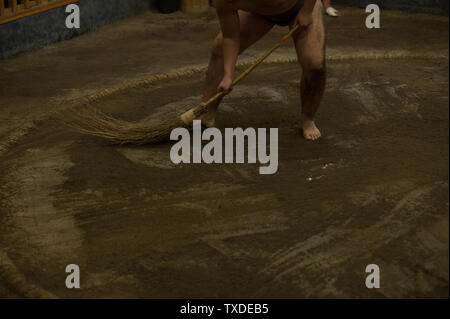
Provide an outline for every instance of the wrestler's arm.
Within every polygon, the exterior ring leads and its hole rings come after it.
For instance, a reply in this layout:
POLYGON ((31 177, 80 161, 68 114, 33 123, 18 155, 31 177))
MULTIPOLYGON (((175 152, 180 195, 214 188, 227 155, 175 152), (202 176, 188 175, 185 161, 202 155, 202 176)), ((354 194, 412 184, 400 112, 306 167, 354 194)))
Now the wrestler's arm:
POLYGON ((218 0, 216 3, 216 7, 222 31, 223 37, 224 68, 224 78, 219 86, 219 90, 229 94, 232 88, 232 80, 235 69, 235 66, 238 58, 240 47, 240 28, 239 17, 237 12, 232 5, 223 0, 218 0))

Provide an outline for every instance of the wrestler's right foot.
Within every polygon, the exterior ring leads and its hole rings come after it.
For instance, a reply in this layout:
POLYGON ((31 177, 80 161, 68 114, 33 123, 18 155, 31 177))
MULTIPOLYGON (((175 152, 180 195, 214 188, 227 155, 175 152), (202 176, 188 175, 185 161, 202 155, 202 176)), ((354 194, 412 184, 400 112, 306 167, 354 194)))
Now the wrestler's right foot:
POLYGON ((314 120, 302 115, 301 121, 302 123, 302 127, 303 135, 305 139, 310 141, 314 141, 320 138, 321 137, 321 133, 319 129, 317 127, 314 120))

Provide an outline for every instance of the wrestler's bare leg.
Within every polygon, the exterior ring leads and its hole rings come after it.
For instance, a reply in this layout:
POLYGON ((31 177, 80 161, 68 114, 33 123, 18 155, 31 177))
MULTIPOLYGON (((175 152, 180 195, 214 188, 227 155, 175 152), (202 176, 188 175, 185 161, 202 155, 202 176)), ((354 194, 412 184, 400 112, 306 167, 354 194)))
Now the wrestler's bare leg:
MULTIPOLYGON (((270 31, 274 25, 262 17, 245 11, 238 11, 241 31, 240 38, 240 53, 242 53, 249 47, 270 31)), ((223 78, 224 70, 224 60, 222 42, 223 38, 221 32, 215 40, 213 45, 212 54, 207 72, 203 97, 203 101, 205 102, 218 93, 217 92, 218 86, 223 78)), ((208 113, 202 116, 202 124, 208 127, 214 126, 215 122, 215 114, 221 101, 221 99, 208 108, 208 113)), ((183 115, 183 119, 186 124, 191 123, 195 119, 191 110, 183 115)))
POLYGON ((302 104, 301 121, 304 137, 308 140, 316 140, 321 137, 321 133, 317 127, 315 121, 315 116, 320 105, 325 88, 326 82, 326 69, 325 56, 326 34, 323 10, 322 2, 317 0, 313 13, 313 23, 309 26, 307 30, 302 30, 293 35, 299 61, 303 69, 301 83, 301 100, 302 104))

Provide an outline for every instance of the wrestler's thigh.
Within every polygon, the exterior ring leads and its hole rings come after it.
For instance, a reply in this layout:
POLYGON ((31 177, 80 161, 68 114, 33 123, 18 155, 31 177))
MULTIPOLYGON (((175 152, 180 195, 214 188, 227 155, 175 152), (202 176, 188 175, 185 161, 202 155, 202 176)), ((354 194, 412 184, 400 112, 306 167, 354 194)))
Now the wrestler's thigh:
POLYGON ((240 38, 241 43, 240 48, 240 54, 260 39, 272 29, 274 25, 262 17, 245 11, 238 11, 240 22, 240 31, 241 29, 240 38))
POLYGON ((317 1, 316 5, 313 12, 313 23, 305 32, 297 32, 293 37, 297 52, 300 64, 305 68, 317 68, 323 66, 325 59, 326 32, 324 11, 321 1, 317 1))

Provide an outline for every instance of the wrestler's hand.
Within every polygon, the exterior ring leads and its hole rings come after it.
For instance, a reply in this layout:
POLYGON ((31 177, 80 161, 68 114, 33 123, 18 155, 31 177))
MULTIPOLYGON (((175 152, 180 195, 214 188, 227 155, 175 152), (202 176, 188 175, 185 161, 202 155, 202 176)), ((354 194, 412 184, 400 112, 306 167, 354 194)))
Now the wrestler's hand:
POLYGON ((302 9, 299 13, 296 18, 295 24, 298 24, 300 27, 300 29, 304 30, 308 28, 313 22, 313 14, 304 8, 302 8, 302 9))
POLYGON ((218 91, 220 92, 224 92, 225 95, 229 94, 232 91, 233 87, 233 81, 231 77, 227 76, 225 76, 221 82, 218 87, 218 91))

